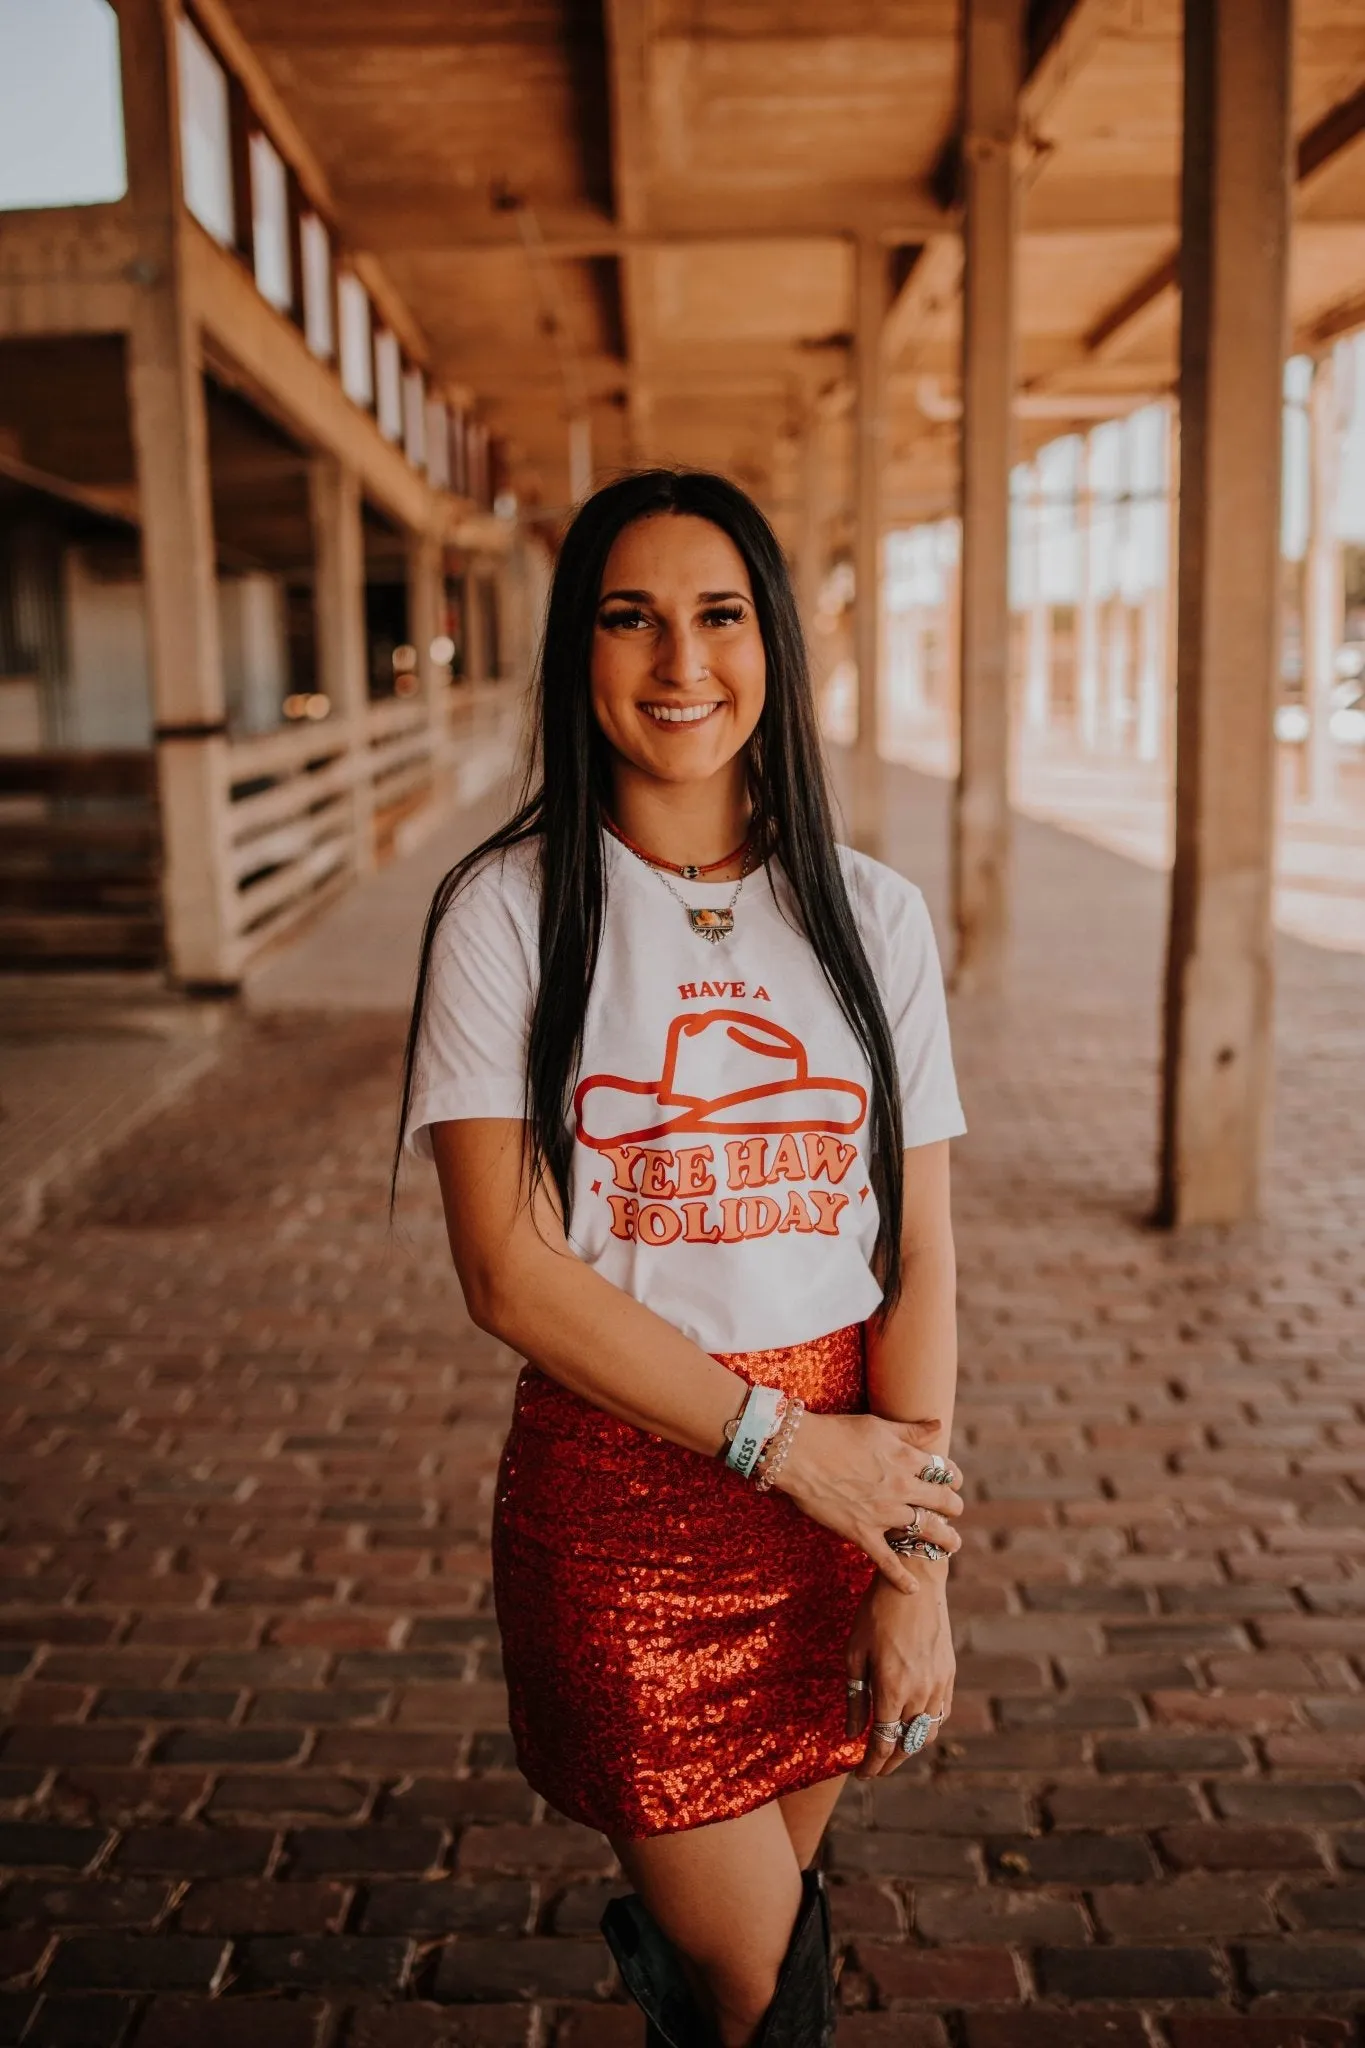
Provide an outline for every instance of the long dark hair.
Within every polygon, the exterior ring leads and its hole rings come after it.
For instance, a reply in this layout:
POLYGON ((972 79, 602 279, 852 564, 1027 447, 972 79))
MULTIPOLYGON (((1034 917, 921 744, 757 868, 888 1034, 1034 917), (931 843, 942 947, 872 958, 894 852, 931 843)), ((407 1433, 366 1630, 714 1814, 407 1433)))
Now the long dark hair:
POLYGON ((564 536, 553 577, 536 682, 536 748, 515 814, 445 876, 435 891, 423 933, 416 989, 406 1048, 390 1203, 395 1195, 433 945, 439 926, 464 882, 489 859, 532 839, 540 844, 539 980, 530 1027, 526 1079, 527 1150, 532 1187, 549 1175, 567 1228, 571 1212, 572 1096, 578 1079, 585 1017, 599 950, 604 910, 603 816, 611 796, 610 753, 591 706, 590 665, 603 575, 616 536, 639 519, 661 514, 689 515, 708 521, 729 536, 748 568, 766 659, 766 701, 749 752, 755 831, 768 854, 780 860, 801 926, 870 1068, 870 1176, 881 1216, 874 1261, 888 1307, 899 1296, 902 1189, 899 1095, 894 1045, 836 851, 833 813, 815 715, 805 644, 787 568, 773 529, 747 495, 723 477, 693 470, 651 469, 614 480, 585 501, 564 536))

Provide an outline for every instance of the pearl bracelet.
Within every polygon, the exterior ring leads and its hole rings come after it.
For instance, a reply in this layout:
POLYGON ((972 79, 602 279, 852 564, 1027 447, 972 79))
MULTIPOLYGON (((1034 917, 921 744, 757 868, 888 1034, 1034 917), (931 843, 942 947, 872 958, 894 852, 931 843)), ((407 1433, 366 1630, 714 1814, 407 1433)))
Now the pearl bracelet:
POLYGON ((756 1474, 755 1484, 758 1491, 768 1491, 773 1487, 789 1453, 801 1420, 805 1412, 805 1404, 798 1398, 793 1398, 788 1405, 777 1433, 763 1452, 759 1461, 761 1468, 756 1474))

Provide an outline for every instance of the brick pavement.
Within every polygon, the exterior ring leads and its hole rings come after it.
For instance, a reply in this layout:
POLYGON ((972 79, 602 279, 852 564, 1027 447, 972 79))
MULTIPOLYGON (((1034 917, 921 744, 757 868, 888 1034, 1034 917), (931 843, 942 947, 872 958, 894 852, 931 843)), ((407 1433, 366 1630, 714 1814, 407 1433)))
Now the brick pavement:
POLYGON ((169 994, 158 974, 7 973, 0 978, 0 1234, 32 1229, 48 1205, 102 1155, 188 1088, 216 1057, 221 1005, 186 1002, 169 994))
MULTIPOLYGON (((546 1812, 511 1767, 488 1594, 487 1514, 513 1361, 467 1325, 445 1260, 431 1188, 417 1182, 390 1237, 380 1213, 398 1029, 391 1013, 246 1015, 215 1071, 95 1171, 43 1230, 6 1248, 0 1668, 10 1710, 0 1762, 0 2041, 69 2048, 626 2048, 641 2036, 614 1990, 594 1926, 613 1871, 600 1841, 546 1812)), ((842 2048, 1272 2048, 1361 2041, 1365 2001, 1365 1531, 1359 1052, 1365 961, 1283 945, 1282 1082, 1274 1213, 1257 1229, 1172 1241, 1147 1229, 1160 925, 1158 878, 1056 831, 1021 828, 1019 962, 1001 1011, 958 1005, 956 1034, 972 1133, 958 1159, 970 1541, 954 1573, 962 1679, 948 1737, 931 1761, 846 1797, 827 1850, 844 1953, 842 2048)), ((898 773, 892 852, 940 898, 942 789, 898 773)))

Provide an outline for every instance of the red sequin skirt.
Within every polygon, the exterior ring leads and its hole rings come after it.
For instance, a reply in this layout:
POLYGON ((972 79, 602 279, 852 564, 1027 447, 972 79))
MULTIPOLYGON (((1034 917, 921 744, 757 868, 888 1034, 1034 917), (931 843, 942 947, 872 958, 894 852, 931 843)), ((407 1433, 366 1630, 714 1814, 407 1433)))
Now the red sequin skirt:
MULTIPOLYGON (((780 1492, 761 1493, 713 1457, 689 1451, 616 1420, 528 1365, 519 1379, 513 1423, 499 1471, 493 1538, 494 1584, 518 1763, 527 1779, 558 1811, 623 1841, 715 1823, 854 1768, 865 1742, 845 1738, 845 1647, 854 1616, 875 1569, 864 1553, 806 1517, 780 1492)), ((719 1356, 749 1383, 776 1385, 818 1412, 853 1412, 866 1406, 863 1328, 854 1324, 812 1342, 770 1351, 719 1356)))

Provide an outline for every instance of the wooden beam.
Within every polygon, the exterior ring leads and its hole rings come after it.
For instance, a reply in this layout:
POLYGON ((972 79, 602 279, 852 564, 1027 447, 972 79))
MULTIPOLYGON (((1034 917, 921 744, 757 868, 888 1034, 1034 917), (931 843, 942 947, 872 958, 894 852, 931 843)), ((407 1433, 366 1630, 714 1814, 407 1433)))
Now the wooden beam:
MULTIPOLYGON (((615 226, 628 237, 640 236, 648 224, 650 205, 650 51, 653 7, 650 0, 604 0, 603 11, 606 35, 615 226)), ((648 379, 654 288, 651 254, 629 247, 617 254, 617 269, 620 311, 627 368, 627 411, 632 460, 646 460, 652 436, 652 399, 648 379)))
MULTIPOLYGON (((1309 197, 1313 183, 1328 166, 1365 136, 1365 85, 1330 110, 1298 140, 1293 157, 1297 199, 1309 197)), ((1136 285, 1103 314, 1084 338, 1085 353, 1102 356, 1111 352, 1129 327, 1178 285, 1179 250, 1162 259, 1136 285)), ((1342 309, 1326 316, 1323 322, 1309 328, 1305 340, 1319 346, 1362 323, 1356 309, 1365 304, 1365 294, 1344 301, 1342 309)))
POLYGON ((131 272, 137 256, 136 234, 126 200, 103 206, 7 212, 0 223, 0 336, 125 332, 131 321, 135 288, 131 272))
MULTIPOLYGON (((909 244, 956 224, 956 212, 940 203, 927 186, 852 182, 758 190, 735 189, 715 198, 686 191, 647 189, 647 226, 631 231, 596 208, 536 200, 536 211, 547 249, 566 260, 726 240, 805 240, 865 232, 893 244, 909 244)), ((350 227, 359 238, 381 242, 392 265, 406 259, 428 261, 512 248, 519 243, 513 208, 496 210, 484 199, 451 194, 434 214, 429 187, 386 187, 383 205, 358 199, 349 212, 350 227)))
POLYGON ((1128 10, 1128 0, 1058 0, 1058 4, 1031 9, 1025 81, 1020 96, 1020 122, 1026 140, 1041 136, 1046 123, 1055 118, 1067 93, 1073 88, 1104 36, 1121 22, 1128 10))
POLYGON ((1365 134, 1365 84, 1335 106, 1299 139, 1295 153, 1296 180, 1301 186, 1309 183, 1337 157, 1365 134))
POLYGON ((135 526, 140 522, 140 506, 136 485, 98 485, 75 482, 26 463, 18 457, 0 449, 0 475, 82 509, 135 526))
POLYGON ((1008 794, 1009 732, 1009 603, 1008 572, 1015 365, 1017 191, 1014 159, 1022 62, 1023 0, 965 0, 963 167, 965 186, 961 462, 962 496, 960 763, 953 810, 953 909, 957 935, 956 984, 995 992, 1002 983, 1009 913, 1010 817, 1008 794))
POLYGON ((1273 717, 1280 681, 1279 627, 1282 407, 1290 231, 1291 153, 1290 109, 1294 0, 1186 0, 1183 198, 1176 824, 1166 982, 1158 1216, 1169 1224, 1233 1223, 1257 1214, 1264 1178, 1271 1092, 1275 753, 1273 717))
POLYGON ((1172 255, 1163 258, 1121 299, 1108 309, 1084 336, 1082 345, 1085 355, 1101 357, 1110 352, 1127 331, 1139 318, 1176 287, 1178 275, 1178 256, 1172 255))
POLYGON ((1294 337, 1295 345, 1310 353, 1317 353, 1344 336, 1365 327, 1365 291, 1349 295, 1298 332, 1294 337))
POLYGON ((936 236, 925 243, 886 313, 882 329, 882 354, 887 365, 896 363, 910 345, 920 327, 957 298, 962 276, 962 246, 960 238, 954 234, 936 236))

